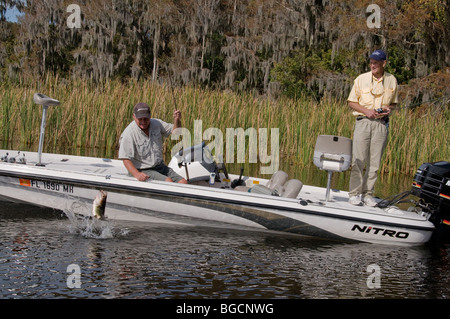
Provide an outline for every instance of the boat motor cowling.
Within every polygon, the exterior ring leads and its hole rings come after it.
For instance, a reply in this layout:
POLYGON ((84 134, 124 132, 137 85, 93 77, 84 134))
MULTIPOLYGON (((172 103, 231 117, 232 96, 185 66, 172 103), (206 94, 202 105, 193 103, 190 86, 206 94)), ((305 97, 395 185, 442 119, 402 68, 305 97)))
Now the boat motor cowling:
POLYGON ((441 162, 427 163, 422 164, 418 169, 414 177, 411 193, 421 199, 420 207, 425 211, 431 214, 430 220, 435 224, 438 233, 448 239, 450 239, 450 162, 440 161, 441 162))

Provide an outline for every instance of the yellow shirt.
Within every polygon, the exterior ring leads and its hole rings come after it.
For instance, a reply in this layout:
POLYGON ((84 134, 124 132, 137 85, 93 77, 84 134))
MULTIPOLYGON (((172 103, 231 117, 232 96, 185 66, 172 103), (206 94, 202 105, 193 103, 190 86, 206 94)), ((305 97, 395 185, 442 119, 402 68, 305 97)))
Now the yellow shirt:
MULTIPOLYGON (((385 72, 382 78, 378 80, 373 76, 371 71, 360 75, 354 80, 354 84, 348 97, 347 101, 352 102, 356 102, 368 109, 376 109, 382 107, 386 107, 392 104, 398 104, 398 87, 396 78, 392 74, 385 72)), ((356 116, 365 114, 354 111, 352 114, 356 116)))

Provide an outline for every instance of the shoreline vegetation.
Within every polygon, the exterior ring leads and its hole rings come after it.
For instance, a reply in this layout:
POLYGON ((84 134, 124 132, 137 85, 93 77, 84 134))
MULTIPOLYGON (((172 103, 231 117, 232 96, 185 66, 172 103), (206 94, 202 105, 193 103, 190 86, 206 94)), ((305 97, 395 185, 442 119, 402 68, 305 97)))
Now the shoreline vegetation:
MULTIPOLYGON (((2 95, 0 117, 1 124, 0 139, 3 148, 20 149, 26 151, 37 151, 39 136, 42 108, 33 102, 33 93, 43 93, 62 102, 59 106, 48 108, 44 152, 56 152, 69 149, 78 156, 81 150, 94 150, 98 156, 117 158, 118 142, 122 132, 132 119, 132 107, 139 102, 147 102, 152 110, 152 116, 172 123, 172 115, 175 105, 182 111, 182 126, 189 130, 193 139, 194 121, 201 120, 203 133, 207 128, 217 128, 225 134, 227 128, 256 128, 279 129, 280 168, 284 162, 299 168, 311 168, 316 138, 322 134, 348 137, 352 138, 354 119, 345 101, 325 96, 319 102, 310 97, 299 97, 295 99, 284 97, 275 99, 268 96, 207 89, 190 86, 174 87, 173 92, 170 86, 146 80, 137 81, 132 79, 125 82, 117 80, 108 80, 98 83, 81 80, 70 81, 51 76, 37 82, 32 80, 4 81, 0 84, 2 95)), ((448 145, 450 111, 447 104, 423 105, 413 109, 401 106, 391 117, 388 143, 383 158, 380 173, 388 177, 402 175, 412 176, 422 163, 450 159, 450 149, 448 145)), ((171 148, 178 142, 168 139, 165 144, 168 161, 171 148)), ((248 141, 246 137, 246 163, 248 163, 248 141)), ((267 154, 271 154, 271 145, 269 136, 267 154)))
MULTIPOLYGON (((120 134, 131 120, 132 105, 145 101, 153 108, 153 115, 170 123, 175 103, 183 113, 183 125, 191 134, 191 145, 195 143, 195 121, 201 121, 203 132, 214 127, 225 135, 227 129, 267 129, 271 138, 271 128, 278 128, 279 168, 300 176, 311 167, 312 174, 326 180, 326 173, 315 168, 312 159, 317 136, 323 134, 352 137, 354 119, 345 100, 356 75, 366 72, 369 54, 376 49, 384 49, 388 56, 387 72, 396 75, 400 88, 400 109, 392 113, 388 144, 382 160, 380 178, 411 177, 422 163, 450 159, 448 137, 450 123, 449 98, 450 69, 449 64, 449 6, 441 0, 377 1, 375 8, 373 1, 288 1, 268 0, 243 1, 143 0, 118 1, 104 0, 85 2, 78 5, 56 0, 0 1, 0 139, 3 148, 37 151, 42 108, 33 104, 33 94, 39 92, 60 100, 61 106, 49 108, 44 151, 115 158, 120 134), (8 21, 5 16, 7 9, 15 8, 22 14, 16 23, 8 21), (171 86, 166 83, 181 85, 174 88, 174 103, 171 86)), ((259 149, 259 163, 250 165, 248 144, 251 138, 246 137, 245 173, 258 176, 260 165, 267 166, 259 149)), ((234 153, 235 164, 226 161, 229 172, 239 172, 238 156, 234 153)), ((166 162, 176 141, 166 142, 166 162)), ((333 175, 333 179, 349 178, 347 173, 333 175)), ((270 141, 265 154, 273 154, 270 141)))

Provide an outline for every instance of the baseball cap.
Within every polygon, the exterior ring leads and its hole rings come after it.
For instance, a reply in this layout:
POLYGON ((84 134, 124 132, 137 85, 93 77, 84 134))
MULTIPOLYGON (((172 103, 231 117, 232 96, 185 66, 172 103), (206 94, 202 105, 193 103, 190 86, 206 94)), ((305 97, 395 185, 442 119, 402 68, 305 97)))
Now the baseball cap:
POLYGON ((136 118, 150 118, 150 108, 148 104, 142 102, 137 104, 134 107, 133 114, 134 114, 136 118))
POLYGON ((378 61, 385 60, 386 60, 386 55, 384 51, 382 50, 376 50, 370 55, 370 59, 373 59, 378 61))

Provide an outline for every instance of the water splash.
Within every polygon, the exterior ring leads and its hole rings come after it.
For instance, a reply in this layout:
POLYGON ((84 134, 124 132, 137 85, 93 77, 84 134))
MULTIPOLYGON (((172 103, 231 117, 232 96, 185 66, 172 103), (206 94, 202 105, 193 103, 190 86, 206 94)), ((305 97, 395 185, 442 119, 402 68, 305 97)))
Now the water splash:
POLYGON ((113 221, 107 219, 103 220, 98 219, 94 217, 90 217, 79 215, 70 210, 64 210, 65 214, 69 220, 68 229, 69 233, 74 234, 80 235, 85 238, 103 239, 120 238, 127 236, 129 233, 129 229, 125 228, 116 228, 113 221))

